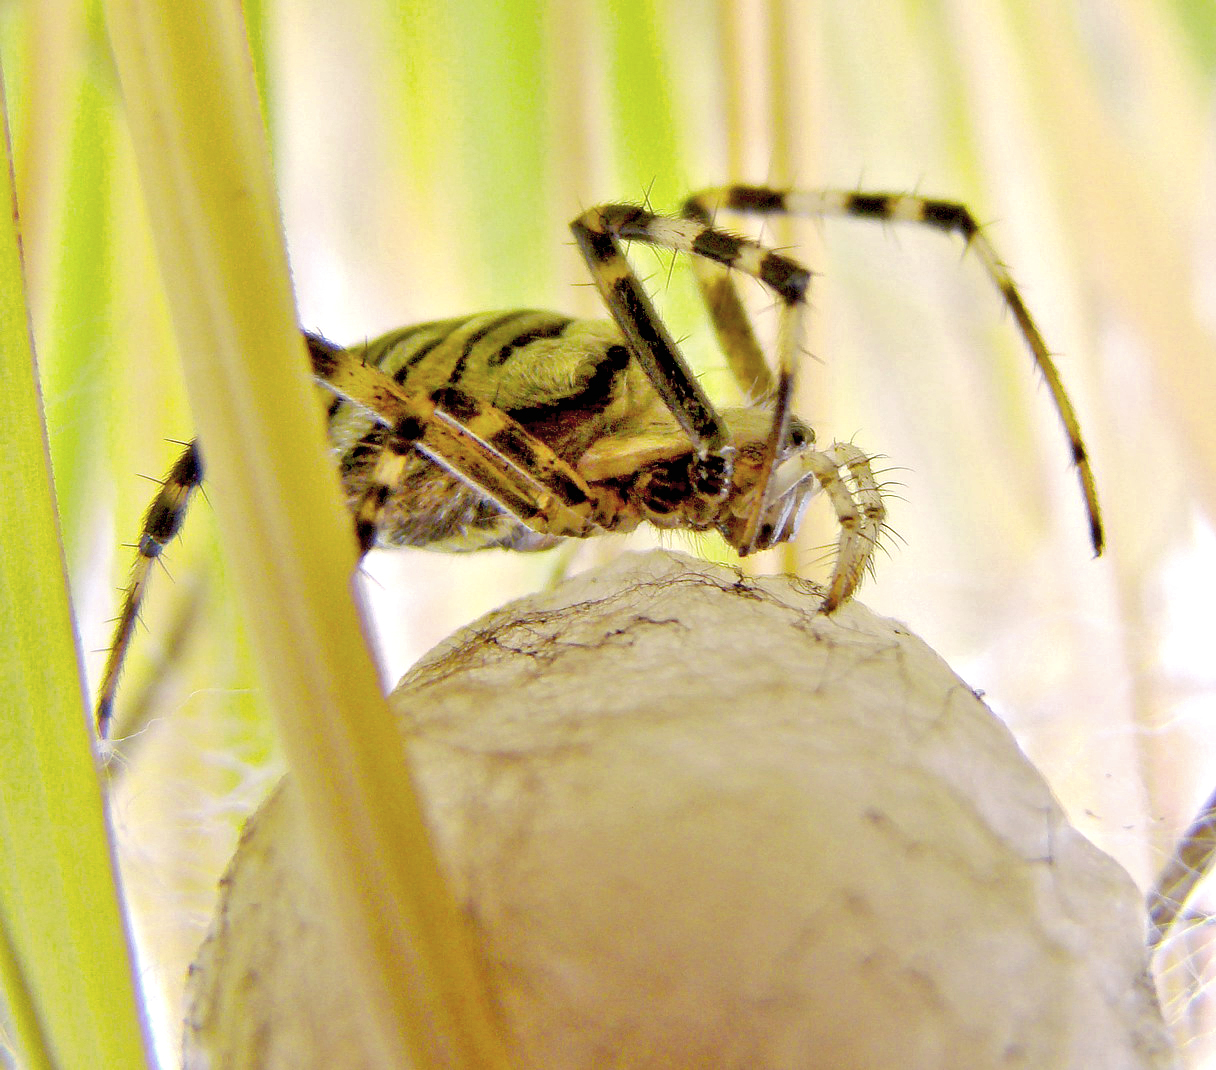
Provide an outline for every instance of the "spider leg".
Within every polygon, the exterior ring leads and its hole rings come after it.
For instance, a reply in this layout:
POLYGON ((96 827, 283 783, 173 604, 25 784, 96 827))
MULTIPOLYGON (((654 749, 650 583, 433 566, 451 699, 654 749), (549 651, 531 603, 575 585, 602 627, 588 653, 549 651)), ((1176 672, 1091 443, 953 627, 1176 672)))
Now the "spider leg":
POLYGON ((689 437, 701 460, 715 464, 707 470, 710 479, 721 478, 723 493, 728 485, 733 459, 723 423, 689 369, 624 255, 621 241, 633 240, 678 252, 751 275, 772 290, 781 303, 782 313, 778 336, 778 378, 774 388, 776 403, 755 503, 736 550, 744 556, 756 547, 758 526, 768 504, 768 482, 781 449, 787 439, 796 368, 799 331, 811 274, 802 265, 755 242, 716 229, 700 218, 666 218, 634 205, 608 205, 588 210, 571 224, 574 235, 607 307, 661 399, 689 437))
MULTIPOLYGON (((1068 438, 1088 516, 1092 544, 1097 555, 1103 552, 1104 534, 1094 476, 1075 411, 1047 345, 1008 270, 969 209, 962 203, 910 194, 865 192, 831 189, 812 191, 783 191, 740 185, 705 190, 686 201, 684 215, 708 225, 719 210, 758 215, 776 214, 823 218, 834 216, 923 225, 961 236, 968 249, 974 249, 991 281, 999 291, 1048 386, 1049 392, 1068 438)), ((731 366, 747 368, 763 358, 751 331, 750 322, 734 284, 725 272, 704 264, 698 268, 698 278, 717 331, 727 352, 739 351, 731 366)), ((735 370, 743 383, 746 374, 735 370)))
POLYGON ((315 376, 336 394, 366 409, 391 431, 377 464, 370 489, 356 508, 356 531, 363 551, 373 542, 379 517, 396 486, 405 457, 414 448, 473 485, 505 511, 533 530, 555 536, 587 537, 601 531, 599 521, 612 506, 569 465, 507 413, 454 387, 445 387, 428 396, 409 391, 358 356, 309 334, 307 338, 315 376))
MULTIPOLYGON (((509 415, 454 388, 439 390, 429 397, 409 391, 364 360, 316 336, 305 334, 314 375, 336 394, 364 408, 392 431, 377 462, 372 486, 356 509, 355 531, 364 553, 372 543, 382 509, 395 488, 403 459, 415 448, 466 480, 520 522, 544 535, 585 537, 601 531, 598 521, 610 517, 615 504, 603 493, 594 492, 576 471, 509 415)), ((202 481, 203 470, 197 443, 191 443, 172 469, 144 519, 136 562, 128 585, 98 692, 95 722, 103 739, 109 731, 117 685, 149 582, 152 563, 180 529, 191 494, 202 481)))
MULTIPOLYGON (((707 258, 693 258, 693 271, 720 345, 733 375, 746 397, 755 400, 772 396, 776 390, 776 383, 762 348, 756 338, 751 319, 727 266, 707 258)), ((683 214, 707 227, 714 224, 715 203, 702 204, 700 199, 706 194, 700 194, 684 203, 683 214)))
POLYGON ((125 592, 113 642, 109 651, 99 688, 95 711, 95 718, 99 737, 106 738, 112 717, 113 704, 118 682, 132 638, 135 624, 147 590, 152 565, 180 529, 192 494, 202 481, 203 469, 196 441, 189 444, 173 466, 144 517, 136 560, 125 592))

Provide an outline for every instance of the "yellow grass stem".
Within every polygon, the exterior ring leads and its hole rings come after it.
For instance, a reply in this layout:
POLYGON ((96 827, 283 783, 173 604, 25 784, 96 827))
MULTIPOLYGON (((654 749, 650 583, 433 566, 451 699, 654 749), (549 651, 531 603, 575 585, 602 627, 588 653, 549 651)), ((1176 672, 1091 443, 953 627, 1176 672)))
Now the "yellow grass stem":
POLYGON ((335 472, 327 460, 321 413, 303 361, 265 140, 239 6, 218 0, 165 4, 149 0, 111 0, 106 14, 174 325, 207 464, 211 497, 286 754, 351 948, 352 983, 362 986, 369 1030, 379 1039, 386 1066, 490 1067, 504 1065, 468 932, 438 872, 398 738, 378 688, 349 589, 355 557, 348 519, 339 505, 335 472))

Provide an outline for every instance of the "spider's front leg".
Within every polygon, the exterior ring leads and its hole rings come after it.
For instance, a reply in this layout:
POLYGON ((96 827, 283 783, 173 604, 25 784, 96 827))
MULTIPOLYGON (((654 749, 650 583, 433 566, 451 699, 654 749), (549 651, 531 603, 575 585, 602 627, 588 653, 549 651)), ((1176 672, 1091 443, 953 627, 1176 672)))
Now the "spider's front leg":
MULTIPOLYGON (((778 190, 757 186, 737 185, 705 190, 688 199, 683 213, 703 226, 711 226, 721 211, 761 217, 775 215, 815 218, 838 217, 922 226, 958 236, 979 258, 991 282, 999 292, 1046 383, 1052 401, 1067 436, 1088 517, 1092 545, 1097 556, 1103 552, 1104 533, 1096 484, 1077 414, 1045 340, 1004 262, 968 207, 960 202, 911 194, 838 189, 778 190)), ((711 260, 699 260, 693 266, 719 337, 737 375, 745 385, 751 377, 763 389, 767 370, 733 279, 711 260)))
POLYGON ((778 459, 788 445, 800 323, 811 273, 798 263, 750 240, 720 231, 699 220, 667 218, 636 206, 621 204, 590 209, 572 223, 573 233, 608 309, 662 401, 689 438, 699 460, 704 486, 720 486, 723 498, 729 493, 736 452, 730 443, 726 425, 697 382, 624 255, 622 242, 632 240, 679 252, 751 275, 770 289, 782 304, 778 336, 778 379, 773 390, 774 413, 747 522, 731 543, 743 557, 767 542, 761 527, 771 505, 768 486, 778 459))

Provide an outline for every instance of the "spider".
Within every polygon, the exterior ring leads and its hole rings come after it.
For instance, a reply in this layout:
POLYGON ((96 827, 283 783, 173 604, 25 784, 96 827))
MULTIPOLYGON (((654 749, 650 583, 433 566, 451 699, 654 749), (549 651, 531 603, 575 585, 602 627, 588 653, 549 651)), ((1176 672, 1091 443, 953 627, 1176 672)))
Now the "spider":
MULTIPOLYGON (((644 521, 660 528, 717 530, 742 557, 793 538, 812 493, 824 491, 841 528, 821 610, 829 614, 850 598, 871 561, 886 514, 869 456, 849 442, 818 449, 813 430, 791 413, 801 324, 811 274, 797 261, 716 226, 717 214, 841 216, 920 224, 959 235, 977 254, 1011 312, 1045 380, 1069 440, 1086 507, 1095 553, 1102 553, 1103 534, 1095 486, 1078 421, 1046 345, 1008 272, 968 209, 961 203, 902 194, 835 190, 791 191, 736 185, 703 191, 687 200, 678 218, 623 203, 586 210, 570 226, 612 321, 581 320, 550 312, 512 310, 413 325, 347 349, 305 331, 314 377, 327 392, 329 432, 361 551, 376 545, 468 550, 493 547, 538 551, 566 538, 632 530, 644 521), (694 377, 624 255, 627 240, 690 255, 709 315, 734 376, 755 405, 717 410, 694 377), (762 353, 736 286, 738 273, 755 278, 773 293, 779 308, 775 373, 762 353)), ((97 700, 97 731, 107 734, 118 678, 154 561, 180 528, 190 496, 204 476, 198 443, 191 442, 168 475, 147 514, 97 700)))

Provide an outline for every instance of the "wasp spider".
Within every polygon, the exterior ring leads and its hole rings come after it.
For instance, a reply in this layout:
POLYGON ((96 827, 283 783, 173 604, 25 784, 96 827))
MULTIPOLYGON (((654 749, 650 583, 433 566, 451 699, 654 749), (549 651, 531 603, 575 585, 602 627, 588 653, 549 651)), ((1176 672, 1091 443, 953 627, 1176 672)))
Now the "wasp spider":
MULTIPOLYGON (((867 455, 848 442, 817 449, 813 430, 790 412, 810 273, 796 261, 715 225, 720 213, 846 216, 925 225, 957 234, 977 253, 1012 314, 1045 380, 1071 444, 1097 553, 1103 539, 1095 487, 1076 416, 1046 345, 1004 266, 965 205, 916 196, 839 191, 802 192, 733 185, 692 196, 677 219, 629 205, 609 205, 584 212, 571 226, 612 321, 578 320, 550 312, 512 310, 410 326, 351 349, 305 333, 314 375, 327 392, 330 434, 360 546, 416 546, 448 550, 545 548, 564 538, 627 531, 644 521, 661 528, 717 530, 742 557, 792 538, 812 492, 825 491, 841 529, 822 609, 829 613, 851 596, 869 563, 884 522, 884 504, 867 455), (629 240, 691 256, 710 316, 735 378, 755 406, 717 410, 700 387, 623 254, 629 240), (774 371, 758 345, 736 286, 738 273, 756 278, 776 296, 780 314, 774 371)), ((106 732, 119 673, 153 562, 176 532, 203 470, 197 443, 191 443, 173 468, 145 518, 136 562, 99 692, 98 731, 106 732)))

